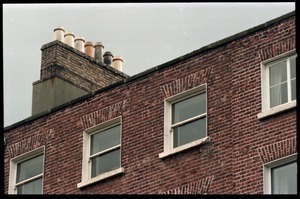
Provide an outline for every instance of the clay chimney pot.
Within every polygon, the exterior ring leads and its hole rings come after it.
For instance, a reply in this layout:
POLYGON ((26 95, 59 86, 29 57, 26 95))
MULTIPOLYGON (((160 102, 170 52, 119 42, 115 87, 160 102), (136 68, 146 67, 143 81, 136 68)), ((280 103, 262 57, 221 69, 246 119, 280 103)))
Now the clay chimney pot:
POLYGON ((74 40, 75 36, 73 32, 66 32, 64 36, 64 42, 68 45, 74 48, 74 40))
POLYGON ((76 37, 74 41, 75 41, 75 48, 80 51, 84 53, 84 47, 85 41, 83 37, 76 37))
POLYGON ((64 42, 64 33, 65 31, 63 27, 61 26, 57 26, 54 30, 54 40, 58 40, 62 42, 64 42))
POLYGON ((94 57, 94 47, 93 42, 89 41, 87 41, 84 46, 85 48, 85 53, 90 56, 93 57, 94 57))

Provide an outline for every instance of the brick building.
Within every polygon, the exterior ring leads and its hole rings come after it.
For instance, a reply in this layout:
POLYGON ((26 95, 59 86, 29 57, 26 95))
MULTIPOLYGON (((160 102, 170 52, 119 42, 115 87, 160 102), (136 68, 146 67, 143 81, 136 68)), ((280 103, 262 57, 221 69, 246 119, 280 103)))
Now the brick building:
MULTIPOLYGON (((74 42, 66 32, 63 41, 50 42, 42 47, 41 79, 33 84, 33 116, 5 128, 4 169, 5 193, 84 194, 251 194, 276 193, 297 193, 296 102, 296 86, 295 11, 285 15, 202 48, 136 75, 130 77, 120 71, 120 58, 116 59, 116 64, 112 64, 112 55, 108 53, 102 54, 103 49, 91 46, 88 41, 82 48, 84 40, 74 42)), ((56 30, 57 40, 61 40, 62 28, 56 30)))

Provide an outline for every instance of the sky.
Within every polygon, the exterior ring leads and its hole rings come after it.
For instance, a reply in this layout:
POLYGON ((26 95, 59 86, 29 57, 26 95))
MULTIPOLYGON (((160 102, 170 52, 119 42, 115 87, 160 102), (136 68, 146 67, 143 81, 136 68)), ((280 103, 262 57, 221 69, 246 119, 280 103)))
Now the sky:
POLYGON ((65 31, 72 31, 77 36, 84 37, 86 41, 99 42, 104 43, 104 51, 111 51, 114 55, 123 57, 123 72, 131 76, 179 57, 205 46, 278 17, 295 10, 295 2, 283 3, 275 3, 97 3, 63 4, 3 4, 3 54, 4 128, 31 116, 32 98, 32 83, 40 79, 41 53, 41 47, 54 40, 54 28, 60 25, 64 27, 65 31))

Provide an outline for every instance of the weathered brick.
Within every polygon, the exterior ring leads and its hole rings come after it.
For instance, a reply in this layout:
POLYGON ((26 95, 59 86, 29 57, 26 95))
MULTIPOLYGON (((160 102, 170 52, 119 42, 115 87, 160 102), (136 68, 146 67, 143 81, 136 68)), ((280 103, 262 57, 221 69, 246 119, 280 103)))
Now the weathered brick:
MULTIPOLYGON (((5 194, 8 190, 9 170, 9 159, 45 144, 44 194, 155 194, 159 193, 178 194, 242 194, 263 194, 263 164, 268 162, 297 152, 296 139, 296 110, 293 109, 263 120, 257 119, 256 115, 261 112, 261 62, 282 53, 295 49, 295 16, 293 15, 277 22, 214 47, 208 47, 167 67, 157 67, 157 70, 102 91, 82 100, 37 118, 6 129, 4 135, 7 141, 4 151, 4 176, 5 194), (210 143, 192 148, 161 160, 158 154, 163 152, 164 136, 164 100, 168 97, 199 85, 207 82, 207 123, 208 135, 212 138, 210 143), (125 170, 124 174, 78 189, 77 184, 81 182, 82 160, 82 138, 83 130, 118 116, 122 117, 121 163, 125 170)), ((42 70, 42 77, 47 78, 55 72, 66 76, 79 84, 85 81, 84 87, 90 88, 87 81, 79 74, 90 70, 85 79, 92 81, 98 81, 96 76, 90 71, 101 74, 101 69, 95 61, 58 43, 51 43, 43 47, 42 68, 53 64, 53 70, 42 70), (57 66, 65 66, 69 70, 62 70, 57 66)), ((103 74, 108 80, 111 74, 108 72, 103 74)), ((117 75, 113 81, 119 81, 117 75)), ((106 81, 105 85, 112 84, 106 81)))

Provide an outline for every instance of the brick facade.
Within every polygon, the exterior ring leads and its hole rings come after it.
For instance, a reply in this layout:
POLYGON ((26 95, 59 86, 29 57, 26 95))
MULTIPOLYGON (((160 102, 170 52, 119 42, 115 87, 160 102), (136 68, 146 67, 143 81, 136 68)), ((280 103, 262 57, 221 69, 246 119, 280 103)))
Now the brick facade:
MULTIPOLYGON (((114 86, 98 90, 94 95, 52 112, 23 122, 5 129, 6 144, 4 158, 4 165, 5 193, 8 192, 9 169, 10 159, 16 156, 44 145, 45 149, 44 180, 43 194, 56 194, 60 193, 69 194, 263 194, 263 167, 264 163, 289 155, 296 153, 296 110, 292 109, 264 119, 258 119, 257 114, 261 112, 261 62, 272 57, 295 49, 295 14, 289 14, 258 28, 247 31, 229 39, 200 49, 182 58, 175 59, 164 65, 159 66, 149 72, 140 74, 114 86), (159 159, 159 153, 163 152, 164 144, 164 100, 168 97, 192 88, 203 83, 207 83, 207 119, 208 123, 207 132, 211 139, 209 143, 186 150, 163 159, 159 159), (77 188, 77 184, 81 182, 83 134, 83 130, 120 116, 122 120, 121 166, 126 170, 123 174, 89 185, 83 188, 77 188)), ((47 48, 43 46, 42 67, 42 76, 46 78, 52 75, 43 72, 43 67, 48 66, 56 59, 55 66, 64 65, 72 67, 75 62, 82 66, 91 61, 86 58, 75 60, 71 52, 67 55, 56 55, 52 52, 57 48, 61 48, 61 44, 54 43, 47 48)), ((58 69, 54 69, 60 74, 65 75, 58 69)), ((95 63, 90 63, 93 68, 95 63)))

